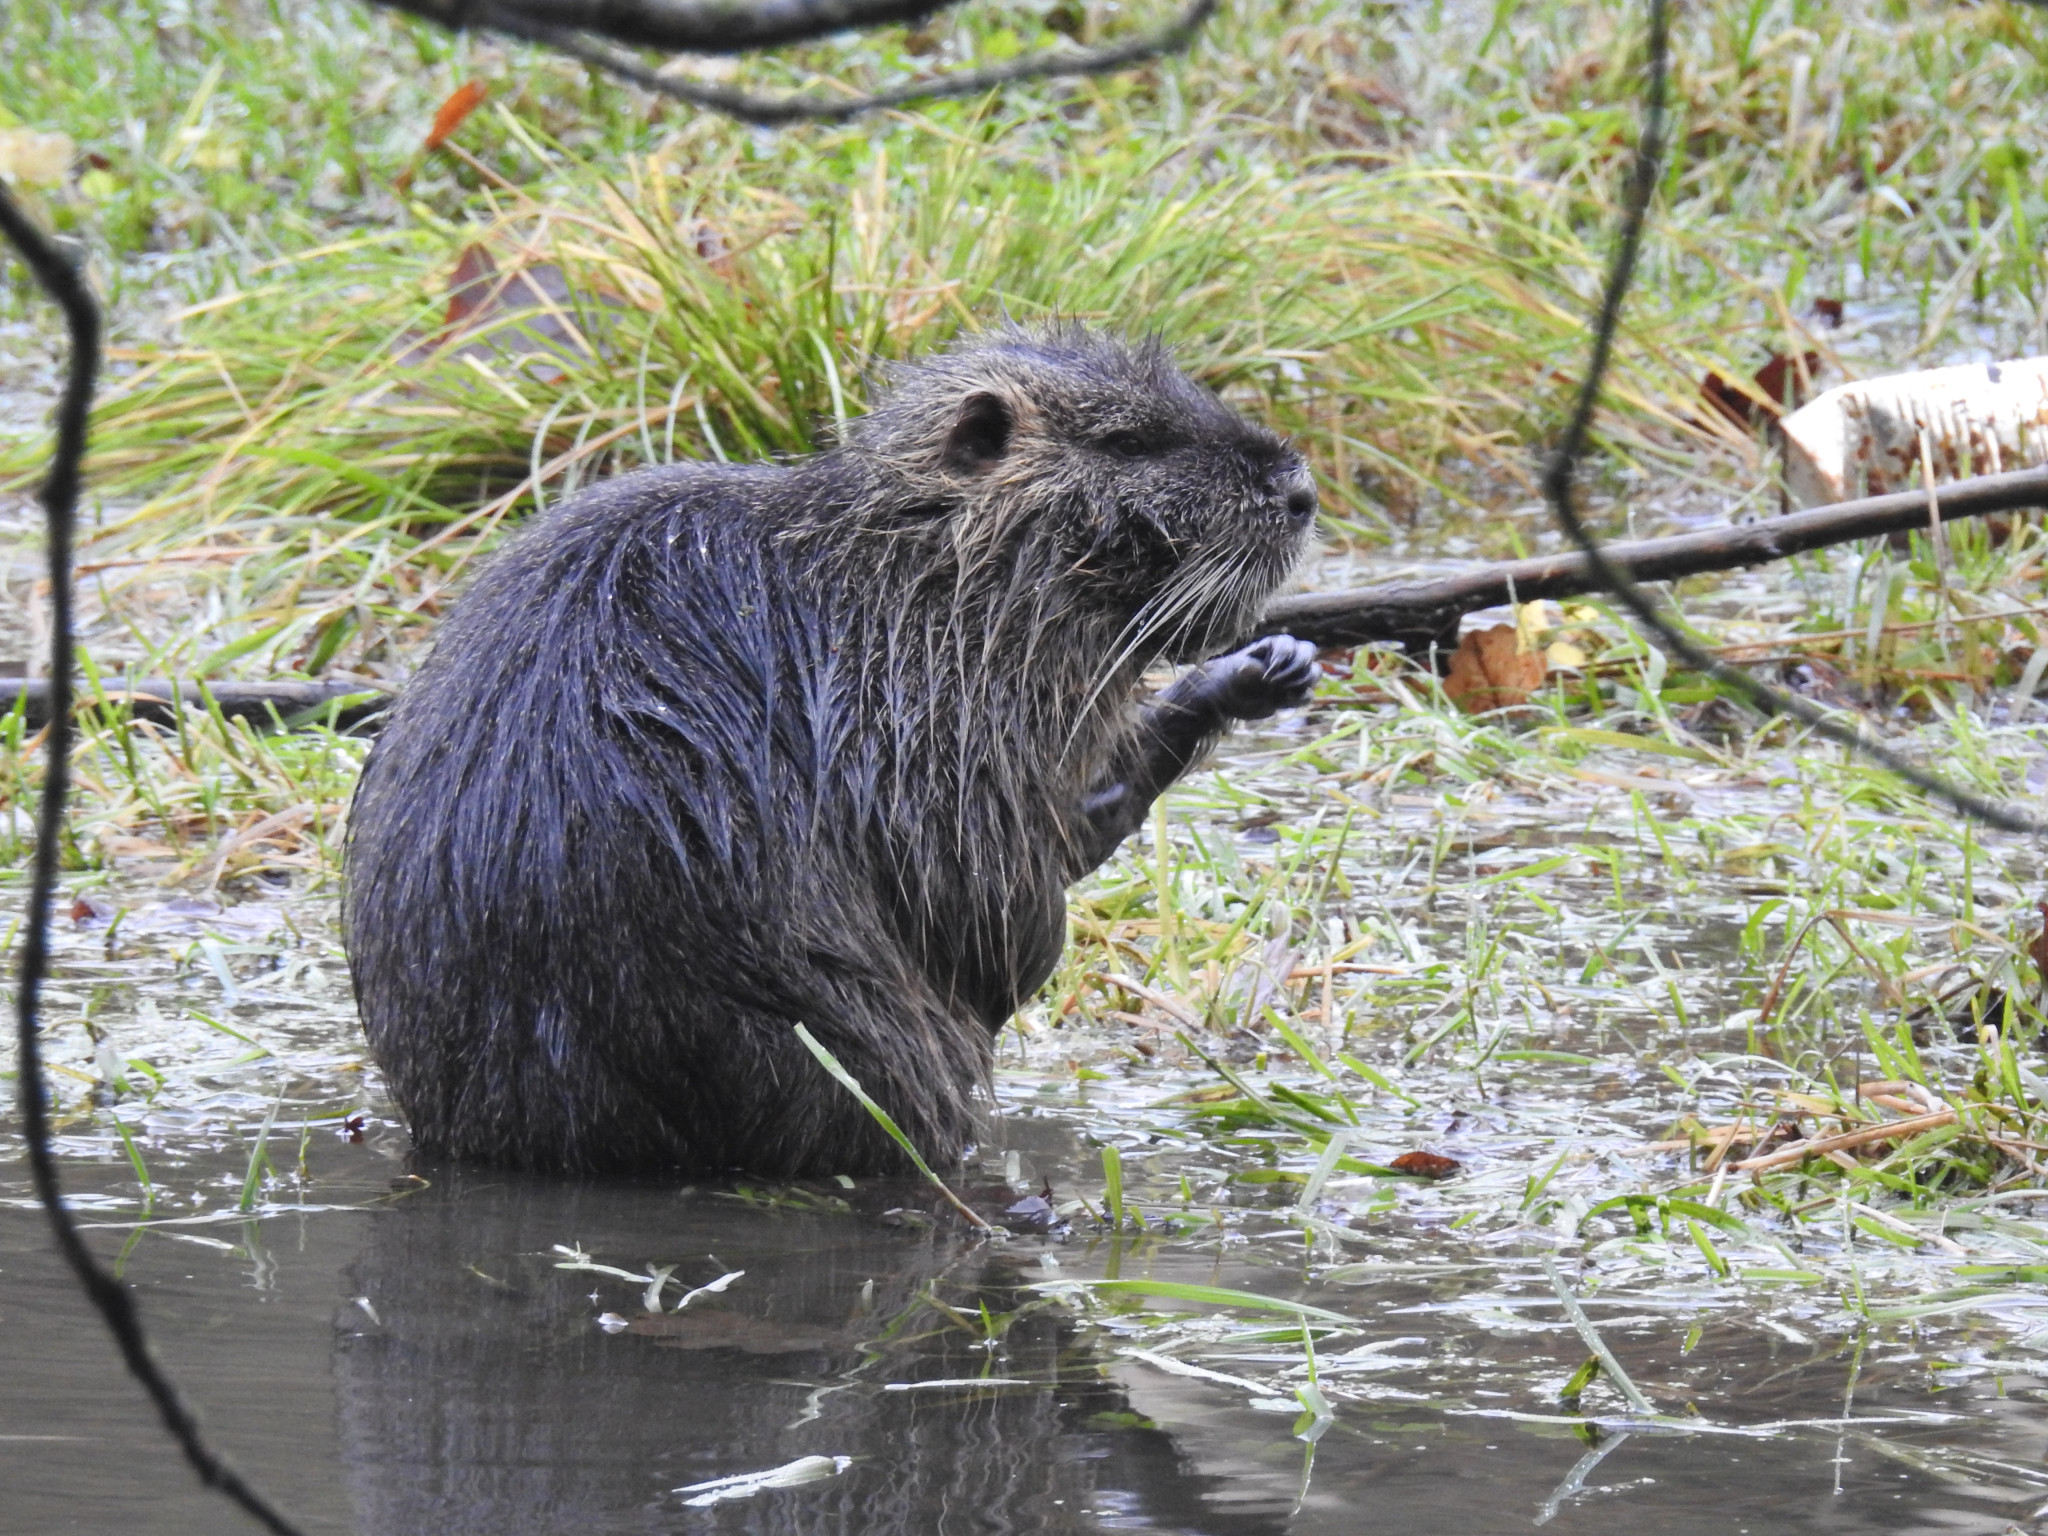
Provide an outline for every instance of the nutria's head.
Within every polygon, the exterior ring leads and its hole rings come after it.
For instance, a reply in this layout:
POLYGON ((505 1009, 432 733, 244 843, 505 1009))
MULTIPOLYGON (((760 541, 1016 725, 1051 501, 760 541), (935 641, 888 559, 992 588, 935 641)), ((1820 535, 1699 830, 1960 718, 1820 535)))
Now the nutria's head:
POLYGON ((946 527, 962 569, 981 563, 1013 569, 1024 550, 1037 553, 1025 562, 1118 625, 1124 655, 1191 658, 1225 644, 1246 629, 1304 551, 1318 504, 1312 480, 1303 459, 1273 432, 1247 421, 1181 372, 1156 341, 1133 346, 1077 326, 1002 329, 895 372, 870 415, 851 426, 845 450, 889 484, 902 515, 946 527))

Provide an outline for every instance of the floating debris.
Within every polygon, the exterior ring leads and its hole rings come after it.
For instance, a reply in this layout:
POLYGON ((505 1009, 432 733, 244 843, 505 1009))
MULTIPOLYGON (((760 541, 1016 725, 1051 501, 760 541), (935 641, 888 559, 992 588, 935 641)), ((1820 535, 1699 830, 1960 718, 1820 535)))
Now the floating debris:
POLYGON ((1836 386, 1781 420, 1786 485, 1792 499, 1799 507, 1816 507, 1852 498, 1905 490, 1924 484, 2048 463, 2048 356, 2015 361, 1980 363, 1882 377, 1836 386))

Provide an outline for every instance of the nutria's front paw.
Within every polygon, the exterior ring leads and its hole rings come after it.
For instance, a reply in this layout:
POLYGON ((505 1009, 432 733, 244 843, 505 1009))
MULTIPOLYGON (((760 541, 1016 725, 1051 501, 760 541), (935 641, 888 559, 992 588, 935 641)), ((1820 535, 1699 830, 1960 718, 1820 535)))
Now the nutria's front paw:
POLYGON ((1289 636, 1271 636, 1204 664, 1202 671, 1208 703, 1221 714, 1239 720, 1261 719, 1278 711, 1307 704, 1318 679, 1317 649, 1312 643, 1289 636))

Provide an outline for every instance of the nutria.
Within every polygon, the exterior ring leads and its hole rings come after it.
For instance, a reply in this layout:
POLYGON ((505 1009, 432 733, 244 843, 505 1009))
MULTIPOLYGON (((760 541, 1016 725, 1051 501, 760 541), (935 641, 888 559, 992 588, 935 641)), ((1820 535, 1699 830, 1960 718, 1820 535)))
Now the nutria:
POLYGON ((905 368, 835 448, 782 465, 680 464, 621 476, 571 496, 510 544, 459 603, 372 751, 352 806, 345 919, 353 977, 371 1048, 422 1152, 544 1170, 729 1169, 796 1175, 894 1169, 901 1157, 862 1107, 821 1069, 792 1031, 807 1024, 931 1159, 955 1161, 973 1131, 972 1090, 987 1075, 995 1032, 1052 971, 1064 940, 1064 890, 1141 824, 1152 801, 1230 723, 1303 701, 1315 673, 1311 646, 1279 636, 1200 664, 1148 701, 1134 697, 1149 665, 1207 657, 1244 633, 1302 552, 1317 502, 1301 457, 1182 375, 1159 345, 1132 346, 1077 328, 1008 329, 905 368))

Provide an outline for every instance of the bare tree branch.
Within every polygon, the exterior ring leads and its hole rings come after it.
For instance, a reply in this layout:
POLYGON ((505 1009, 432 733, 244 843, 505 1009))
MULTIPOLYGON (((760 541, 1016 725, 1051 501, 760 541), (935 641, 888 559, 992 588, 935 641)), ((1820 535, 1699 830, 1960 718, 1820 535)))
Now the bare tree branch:
MULTIPOLYGON (((1512 601, 1567 598, 1608 590, 1583 553, 1573 552, 1476 565, 1450 575, 1282 597, 1268 607, 1255 634, 1289 634, 1328 648, 1397 640, 1416 650, 1453 647, 1462 615, 1512 601)), ((1851 501, 1783 516, 1602 548, 1608 561, 1638 582, 1661 581, 1761 564, 1852 541, 1926 527, 1930 508, 1923 492, 1909 491, 1851 501)), ((372 731, 391 698, 390 684, 351 680, 247 682, 146 677, 104 679, 104 699, 142 719, 175 724, 179 708, 209 709, 259 723, 313 721, 348 730, 372 731)), ((2048 508, 2048 466, 1950 482, 1939 489, 1938 512, 1944 522, 2030 508, 2048 508)), ((33 729, 49 719, 50 683, 37 679, 0 680, 0 715, 19 706, 33 729)))
POLYGON ((720 54, 759 50, 817 38, 840 31, 916 21, 958 4, 960 0, 757 0, 753 3, 679 0, 375 0, 454 30, 501 27, 505 17, 529 25, 588 32, 622 44, 677 52, 720 54))
POLYGON ((2041 832, 2048 825, 2016 806, 1975 794, 1917 765, 1895 749, 1800 698, 1718 660, 1679 631, 1604 550, 1586 526, 1575 502, 1575 480, 1586 450, 1624 301, 1633 277, 1648 209, 1660 178, 1665 140, 1669 51, 1668 0, 1649 0, 1648 65, 1642 126, 1627 191, 1622 222, 1603 289, 1587 371, 1564 432, 1544 471, 1542 487, 1556 521, 1582 552, 1597 581, 1655 637, 1660 646, 1687 667, 1708 676, 1765 713, 1793 717, 1824 738, 1861 753, 1968 816, 2009 832, 2041 832))
MULTIPOLYGON (((370 0, 453 26, 493 30, 541 44, 583 61, 648 90, 751 123, 770 127, 801 121, 840 121, 872 111, 921 101, 969 96, 1023 81, 1109 73, 1184 49, 1213 15, 1220 0, 1193 0, 1162 28, 1129 40, 1093 49, 1043 51, 997 65, 916 80, 878 92, 835 100, 808 94, 765 96, 670 76, 633 55, 553 19, 559 14, 608 10, 601 0, 526 0, 519 5, 440 3, 435 0, 370 0)), ((792 32, 787 42, 822 35, 844 24, 820 25, 816 32, 792 32)), ((734 52, 734 45, 706 46, 694 51, 734 52)))
MULTIPOLYGON (((1449 576, 1282 597, 1267 607, 1256 634, 1290 634, 1326 648, 1397 640, 1414 648, 1455 646, 1457 625, 1462 615, 1506 603, 1565 598, 1610 590, 1609 581, 1582 552, 1482 564, 1449 576)), ((1601 547, 1606 564, 1637 582, 1662 581, 1755 565, 1842 543, 1928 527, 1929 499, 1923 492, 1907 490, 1734 525, 1601 547)), ((1956 481, 1940 487, 1937 506, 1943 522, 2048 505, 2048 466, 1956 481)))
POLYGON ((73 648, 72 556, 83 457, 100 352, 101 315, 82 274, 19 208, 0 181, 0 231, 15 248, 39 285, 64 313, 71 343, 66 382, 57 413, 57 440, 43 489, 51 601, 51 652, 48 685, 52 716, 46 742, 46 775, 38 812, 36 841, 17 982, 17 1100, 33 1187, 51 1225, 57 1247, 110 1332, 125 1362, 203 1483, 223 1493, 276 1536, 299 1536, 298 1528, 258 1493, 207 1443, 193 1411, 153 1356, 130 1290, 98 1263, 62 1202, 60 1182, 49 1140, 48 1108, 40 1061, 40 996, 50 968, 49 930, 74 734, 71 719, 73 648))

